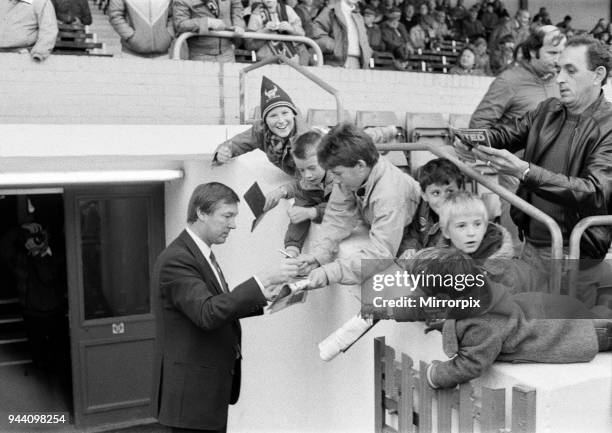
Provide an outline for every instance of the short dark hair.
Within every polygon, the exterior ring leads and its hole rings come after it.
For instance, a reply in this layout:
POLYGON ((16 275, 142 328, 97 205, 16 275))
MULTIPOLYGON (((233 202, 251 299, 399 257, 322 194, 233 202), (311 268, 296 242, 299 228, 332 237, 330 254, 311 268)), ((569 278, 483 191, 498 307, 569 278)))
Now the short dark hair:
POLYGON ((521 45, 521 51, 523 58, 528 61, 531 60, 531 51, 536 52, 536 59, 539 58, 539 51, 542 47, 547 36, 553 34, 551 42, 554 47, 562 43, 566 38, 564 34, 555 26, 548 25, 540 27, 531 33, 529 37, 521 45))
POLYGON ((189 201, 187 216, 187 223, 194 223, 198 218, 197 213, 198 210, 206 214, 211 214, 221 203, 230 204, 234 204, 240 201, 239 197, 230 187, 218 182, 212 182, 198 185, 193 192, 189 201))
POLYGON ((452 308, 445 318, 460 319, 476 316, 484 313, 491 302, 492 298, 488 280, 485 276, 485 272, 479 267, 477 262, 467 254, 454 247, 447 248, 439 247, 421 249, 410 262, 408 271, 414 275, 423 275, 427 284, 423 284, 419 287, 426 296, 456 300, 463 299, 477 299, 481 301, 480 306, 463 308, 459 307, 452 308), (457 284, 448 284, 448 276, 451 276, 455 283, 459 283, 457 277, 461 278, 463 287, 460 291, 457 284), (467 284, 469 279, 471 283, 467 284))
POLYGON ((430 185, 434 184, 447 185, 454 181, 460 188, 463 183, 463 177, 458 167, 446 158, 438 158, 430 161, 425 164, 418 169, 416 175, 418 181, 423 191, 430 185))
POLYGON ((296 139, 292 145, 291 149, 292 157, 300 159, 306 159, 313 150, 316 151, 319 144, 323 136, 319 131, 312 130, 299 135, 296 139))
POLYGON ((359 160, 363 160, 368 167, 373 167, 378 160, 379 154, 371 138, 360 128, 351 123, 345 122, 334 126, 322 139, 319 145, 317 154, 319 163, 324 169, 329 170, 337 166, 350 167, 355 167, 359 160))
POLYGON ((608 47, 605 43, 590 36, 580 35, 571 38, 565 47, 572 47, 587 46, 587 62, 589 70, 593 71, 600 66, 605 67, 606 73, 601 83, 603 87, 606 83, 612 67, 612 55, 608 47))

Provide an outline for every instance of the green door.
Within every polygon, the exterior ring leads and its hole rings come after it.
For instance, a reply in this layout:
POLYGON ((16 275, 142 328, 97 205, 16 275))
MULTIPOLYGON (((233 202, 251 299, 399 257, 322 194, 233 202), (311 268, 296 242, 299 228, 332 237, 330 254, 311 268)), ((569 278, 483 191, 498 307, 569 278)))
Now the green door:
POLYGON ((163 183, 142 185, 127 185, 82 186, 65 189, 65 207, 71 338, 71 354, 73 365, 74 406, 75 424, 79 426, 140 423, 151 418, 155 333, 155 320, 151 306, 150 274, 156 257, 164 246, 163 183))

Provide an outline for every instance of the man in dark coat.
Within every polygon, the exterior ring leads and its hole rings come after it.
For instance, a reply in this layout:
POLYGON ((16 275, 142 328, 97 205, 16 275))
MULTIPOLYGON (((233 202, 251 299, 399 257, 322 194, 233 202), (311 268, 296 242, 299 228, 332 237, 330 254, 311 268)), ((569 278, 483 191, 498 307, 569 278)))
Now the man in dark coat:
POLYGON ((222 184, 214 182, 200 185, 195 189, 189 203, 186 229, 158 257, 154 270, 153 280, 156 303, 155 309, 159 320, 157 336, 157 372, 154 385, 156 391, 157 415, 160 423, 172 427, 174 431, 185 431, 226 432, 228 405, 238 401, 241 373, 241 329, 238 319, 262 314, 262 309, 270 299, 277 295, 281 284, 296 276, 298 269, 296 260, 287 259, 275 269, 264 270, 236 287, 230 292, 222 272, 211 249, 211 245, 224 243, 230 231, 235 228, 238 198, 234 191, 222 184))

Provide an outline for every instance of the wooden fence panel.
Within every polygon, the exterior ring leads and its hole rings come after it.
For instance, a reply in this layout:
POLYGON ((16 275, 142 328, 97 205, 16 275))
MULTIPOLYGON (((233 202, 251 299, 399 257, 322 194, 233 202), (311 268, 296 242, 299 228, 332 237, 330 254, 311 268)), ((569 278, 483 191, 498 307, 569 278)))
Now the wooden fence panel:
POLYGON ((459 386, 459 421, 458 419, 459 427, 459 433, 473 433, 474 417, 474 404, 472 396, 473 390, 471 383, 464 383, 459 386))
POLYGON ((484 433, 499 433, 499 430, 505 428, 505 389, 490 389, 482 386, 482 405, 480 413, 480 419, 481 431, 484 433))
POLYGON ((411 433, 414 431, 413 424, 413 405, 414 407, 413 395, 415 386, 414 373, 412 368, 413 362, 409 356, 402 354, 401 369, 400 392, 400 396, 398 412, 398 429, 400 433, 411 433))
POLYGON ((378 337, 374 339, 374 394, 375 392, 374 401, 375 409, 374 418, 374 424, 375 422, 374 431, 376 433, 382 433, 384 422, 384 417, 383 394, 382 388, 383 384, 383 374, 382 363, 385 344, 385 337, 378 337))
POLYGON ((483 433, 535 433, 536 419, 536 391, 530 387, 516 386, 512 389, 512 409, 511 414, 512 430, 505 429, 506 413, 505 389, 497 389, 481 388, 480 407, 475 401, 473 385, 465 383, 455 388, 434 390, 429 385, 426 378, 428 364, 421 361, 417 372, 413 367, 413 360, 405 354, 401 354, 401 362, 395 362, 395 350, 385 345, 385 337, 378 337, 374 341, 375 405, 375 433, 431 433, 435 421, 437 432, 445 432, 474 433, 474 418, 479 421, 479 431, 483 433), (386 424, 387 414, 398 414, 398 430, 386 424), (453 409, 457 410, 457 417, 453 419, 453 409), (434 407, 437 417, 433 419, 434 407))
POLYGON ((512 433, 535 433, 536 427, 535 423, 536 419, 536 393, 534 388, 519 386, 514 386, 512 392, 512 433))
POLYGON ((419 379, 419 433, 431 433, 433 422, 432 416, 433 394, 433 390, 429 385, 426 378, 427 364, 422 361, 420 362, 419 379))

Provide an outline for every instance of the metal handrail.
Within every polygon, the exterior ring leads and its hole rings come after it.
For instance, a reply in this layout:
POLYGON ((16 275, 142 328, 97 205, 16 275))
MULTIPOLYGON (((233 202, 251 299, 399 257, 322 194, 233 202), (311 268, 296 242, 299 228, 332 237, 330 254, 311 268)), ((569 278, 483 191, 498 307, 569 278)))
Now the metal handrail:
POLYGON ((204 34, 200 34, 192 32, 188 32, 180 34, 174 45, 171 58, 174 60, 180 60, 180 52, 183 44, 188 38, 193 37, 200 36, 221 38, 242 39, 248 39, 274 41, 279 41, 303 43, 313 49, 317 66, 323 66, 323 55, 320 47, 315 41, 309 38, 301 36, 262 33, 254 32, 246 32, 242 34, 237 34, 231 31, 209 31, 204 34))
POLYGON ((240 112, 240 123, 245 124, 245 94, 246 90, 245 81, 246 74, 251 71, 272 63, 276 63, 280 62, 289 66, 312 81, 317 85, 329 93, 333 95, 336 101, 337 118, 339 123, 344 120, 344 113, 339 91, 309 71, 304 67, 282 55, 276 55, 246 67, 241 70, 239 76, 239 90, 240 112))
POLYGON ((568 257, 570 262, 569 279, 569 295, 574 297, 576 290, 576 284, 578 276, 578 261, 580 258, 580 242, 584 233, 589 227, 599 225, 612 225, 612 215, 600 215, 587 217, 578 222, 573 229, 570 235, 569 248, 569 253, 568 257))
POLYGON ((551 217, 497 183, 493 182, 471 167, 459 159, 453 152, 451 153, 448 148, 453 148, 447 145, 440 145, 429 143, 387 143, 376 145, 377 149, 383 151, 428 151, 439 157, 445 158, 452 162, 464 173, 498 195, 505 200, 531 217, 546 225, 551 235, 551 266, 550 291, 557 294, 561 294, 561 260, 563 257, 563 242, 562 233, 560 227, 551 217))

